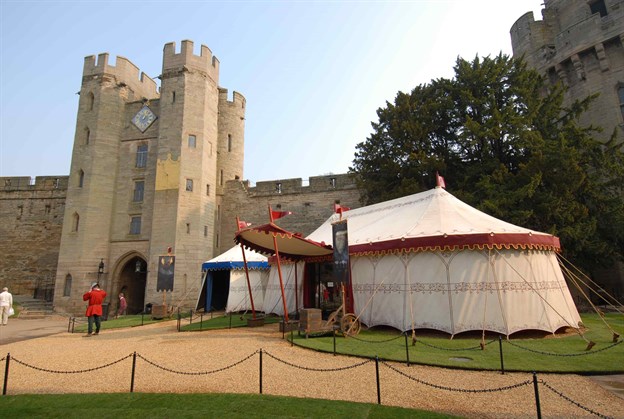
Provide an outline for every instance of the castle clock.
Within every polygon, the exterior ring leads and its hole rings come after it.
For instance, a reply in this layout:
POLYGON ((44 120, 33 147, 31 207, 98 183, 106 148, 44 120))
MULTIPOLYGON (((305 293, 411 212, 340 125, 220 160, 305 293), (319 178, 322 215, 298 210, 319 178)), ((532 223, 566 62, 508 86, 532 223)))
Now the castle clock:
POLYGON ((137 113, 133 118, 132 122, 142 133, 146 131, 152 123, 156 120, 156 116, 147 105, 144 105, 137 113))

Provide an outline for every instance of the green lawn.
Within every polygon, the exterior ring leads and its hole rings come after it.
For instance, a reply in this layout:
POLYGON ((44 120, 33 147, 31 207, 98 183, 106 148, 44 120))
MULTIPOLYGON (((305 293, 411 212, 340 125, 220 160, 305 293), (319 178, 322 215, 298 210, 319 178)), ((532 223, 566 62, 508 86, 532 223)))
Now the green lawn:
MULTIPOLYGON (((504 367, 506 371, 515 371, 560 372, 594 374, 624 373, 624 342, 603 351, 612 344, 612 332, 606 327, 597 314, 582 314, 582 320, 588 329, 584 337, 596 343, 592 350, 586 351, 587 343, 577 334, 558 336, 549 335, 531 338, 513 337, 509 343, 504 337, 502 343, 504 367), (537 353, 532 351, 544 352, 552 355, 537 353)), ((488 336, 485 343, 490 342, 483 351, 479 348, 480 334, 466 337, 459 336, 451 340, 448 335, 433 333, 422 335, 416 334, 417 341, 415 345, 408 338, 409 361, 413 363, 449 367, 462 369, 499 370, 501 366, 499 341, 497 336, 488 336)), ((339 334, 336 338, 336 352, 361 357, 373 357, 377 356, 381 359, 406 362, 406 339, 393 329, 373 329, 363 331, 355 338, 345 338, 339 334)), ((314 350, 333 353, 333 336, 307 338, 294 332, 293 338, 294 344, 314 350)), ((606 320, 620 335, 624 337, 624 317, 619 314, 606 314, 606 320)))
MULTIPOLYGON (((251 313, 240 314, 234 313, 230 315, 212 316, 209 312, 201 317, 194 316, 192 323, 188 318, 183 320, 181 324, 181 331, 194 331, 243 327, 247 327, 247 320, 253 318, 251 313)), ((269 324, 278 323, 282 321, 281 317, 273 316, 264 317, 265 324, 269 324)))
POLYGON ((262 395, 232 394, 153 394, 139 393, 117 394, 106 394, 21 395, 0 397, 0 410, 4 418, 78 418, 91 417, 116 419, 117 418, 225 418, 347 418, 351 419, 368 418, 452 418, 452 416, 417 410, 371 404, 313 399, 304 399, 262 395))
MULTIPOLYGON (((140 314, 136 315, 128 315, 122 316, 116 319, 112 318, 102 322, 101 329, 104 330, 139 326, 171 320, 170 318, 158 319, 152 319, 151 315, 147 314, 143 315, 140 314)), ((81 319, 81 321, 75 323, 74 332, 77 333, 82 333, 87 331, 87 324, 86 319, 81 319)))

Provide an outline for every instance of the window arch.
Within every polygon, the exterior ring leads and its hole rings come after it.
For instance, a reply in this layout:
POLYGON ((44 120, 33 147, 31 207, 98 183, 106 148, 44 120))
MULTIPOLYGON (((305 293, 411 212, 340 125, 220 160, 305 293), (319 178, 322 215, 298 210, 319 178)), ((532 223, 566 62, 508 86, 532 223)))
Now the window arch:
POLYGON ((81 168, 78 173, 78 187, 82 188, 84 185, 84 178, 85 174, 83 170, 81 168))
POLYGON ((87 104, 89 112, 90 111, 92 111, 94 106, 94 96, 93 92, 89 92, 87 101, 88 100, 87 104))
POLYGON ((72 230, 73 232, 77 232, 79 228, 80 217, 78 213, 74 213, 73 215, 72 226, 72 230))
POLYGON ((67 274, 65 278, 64 288, 63 292, 63 296, 70 296, 71 294, 72 282, 72 278, 71 274, 67 274))

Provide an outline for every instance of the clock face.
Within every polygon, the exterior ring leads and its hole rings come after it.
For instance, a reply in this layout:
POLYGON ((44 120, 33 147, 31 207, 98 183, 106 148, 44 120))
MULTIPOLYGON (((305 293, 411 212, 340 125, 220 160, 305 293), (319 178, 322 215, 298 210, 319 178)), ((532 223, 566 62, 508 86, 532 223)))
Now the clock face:
POLYGON ((157 118, 155 114, 151 110, 148 106, 144 105, 137 113, 132 120, 133 124, 142 132, 145 132, 149 127, 157 118))

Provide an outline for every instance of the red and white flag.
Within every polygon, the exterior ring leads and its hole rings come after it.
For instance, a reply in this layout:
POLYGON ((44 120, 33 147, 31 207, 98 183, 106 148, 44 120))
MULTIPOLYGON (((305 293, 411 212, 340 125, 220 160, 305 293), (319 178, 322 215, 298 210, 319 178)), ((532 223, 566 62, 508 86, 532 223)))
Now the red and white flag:
POLYGON ((440 173, 436 172, 436 185, 437 187, 446 188, 445 181, 443 177, 438 174, 440 173))
POLYGON ((271 221, 273 221, 288 215, 290 215, 293 213, 290 211, 278 211, 270 210, 271 221))
POLYGON ((252 224, 244 221, 238 221, 238 229, 241 230, 246 228, 250 226, 252 224))
POLYGON ((338 214, 342 214, 342 213, 350 210, 350 208, 348 207, 342 206, 338 204, 334 204, 334 212, 338 214))

